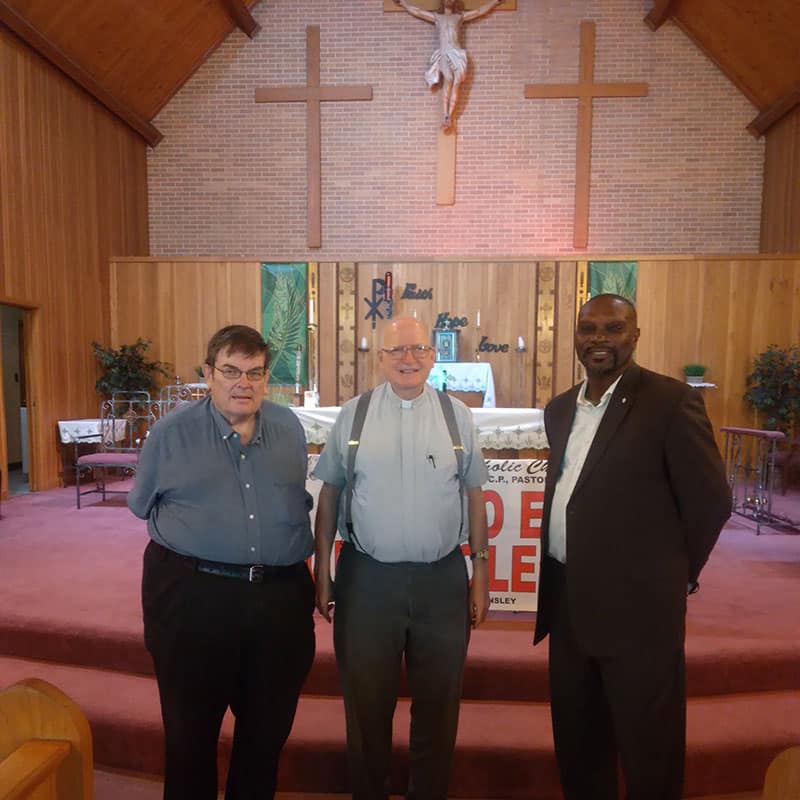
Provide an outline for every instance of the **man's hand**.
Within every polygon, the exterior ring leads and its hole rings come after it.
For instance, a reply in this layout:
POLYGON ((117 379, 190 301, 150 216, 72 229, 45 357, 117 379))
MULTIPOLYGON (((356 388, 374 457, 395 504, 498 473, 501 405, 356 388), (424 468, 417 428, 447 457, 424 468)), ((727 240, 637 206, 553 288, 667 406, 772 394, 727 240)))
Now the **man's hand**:
POLYGON ((485 620, 489 610, 488 567, 488 562, 483 559, 475 559, 473 563, 473 575, 470 590, 469 600, 470 604, 472 628, 478 628, 485 620))
POLYGON ((319 578, 316 583, 316 607, 324 619, 330 623, 332 620, 332 615, 335 605, 333 598, 334 594, 334 586, 333 581, 329 578, 319 578))

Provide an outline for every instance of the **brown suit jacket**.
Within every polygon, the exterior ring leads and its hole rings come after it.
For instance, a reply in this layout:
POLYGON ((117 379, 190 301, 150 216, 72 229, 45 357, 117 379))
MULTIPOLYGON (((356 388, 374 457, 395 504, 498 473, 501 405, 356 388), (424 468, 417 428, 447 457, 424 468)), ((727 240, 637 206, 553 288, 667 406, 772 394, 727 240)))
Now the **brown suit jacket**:
MULTIPOLYGON (((567 508, 567 590, 571 621, 578 643, 592 656, 610 655, 655 639, 680 646, 684 639, 687 584, 695 582, 731 512, 731 495, 700 392, 681 382, 632 364, 624 373, 614 393, 594 439, 567 508)), ((535 642, 544 638, 550 629, 553 602, 551 570, 547 555, 549 522, 554 492, 575 413, 579 385, 553 399, 545 409, 545 424, 550 447, 542 526, 542 557, 535 642)))

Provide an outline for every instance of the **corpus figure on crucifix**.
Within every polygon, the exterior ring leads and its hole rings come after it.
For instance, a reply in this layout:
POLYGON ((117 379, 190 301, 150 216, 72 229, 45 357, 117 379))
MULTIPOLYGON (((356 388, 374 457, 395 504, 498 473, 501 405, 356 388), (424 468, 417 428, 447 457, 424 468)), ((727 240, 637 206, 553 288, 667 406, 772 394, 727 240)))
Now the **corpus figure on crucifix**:
POLYGON ((461 84, 465 80, 467 65, 467 52, 460 47, 460 35, 462 23, 471 21, 487 14, 501 4, 504 0, 491 0, 478 8, 470 11, 463 11, 461 0, 442 0, 440 7, 438 12, 431 12, 412 5, 405 0, 394 0, 395 4, 401 7, 411 15, 435 25, 439 40, 439 45, 432 55, 425 76, 426 84, 432 88, 442 81, 444 115, 442 127, 445 132, 450 130, 461 84))

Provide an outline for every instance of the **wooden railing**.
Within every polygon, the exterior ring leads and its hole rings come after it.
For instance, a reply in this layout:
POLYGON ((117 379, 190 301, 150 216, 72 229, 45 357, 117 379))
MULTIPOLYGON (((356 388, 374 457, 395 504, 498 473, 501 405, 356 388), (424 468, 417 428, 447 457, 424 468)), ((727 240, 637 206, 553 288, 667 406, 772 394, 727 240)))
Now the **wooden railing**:
POLYGON ((0 800, 93 800, 93 768, 91 732, 87 720, 79 708, 61 691, 44 681, 35 678, 21 681, 0 692, 0 800))

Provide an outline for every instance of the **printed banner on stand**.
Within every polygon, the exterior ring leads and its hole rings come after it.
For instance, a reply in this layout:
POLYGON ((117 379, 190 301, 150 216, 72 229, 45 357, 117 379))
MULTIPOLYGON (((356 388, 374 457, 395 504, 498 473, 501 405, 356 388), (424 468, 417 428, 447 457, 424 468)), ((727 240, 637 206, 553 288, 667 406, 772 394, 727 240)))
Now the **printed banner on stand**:
MULTIPOLYGON (((540 534, 547 461, 540 459, 492 459, 486 461, 490 476, 485 492, 489 533, 489 567, 491 608, 495 610, 526 611, 536 610, 540 557, 540 534)), ((314 498, 315 510, 322 482, 308 477, 307 488, 314 498)), ((318 456, 310 455, 308 469, 309 476, 316 464, 318 456)), ((334 551, 334 558, 338 553, 340 542, 337 534, 337 546, 334 551)), ((465 556, 470 550, 464 545, 465 556)))

